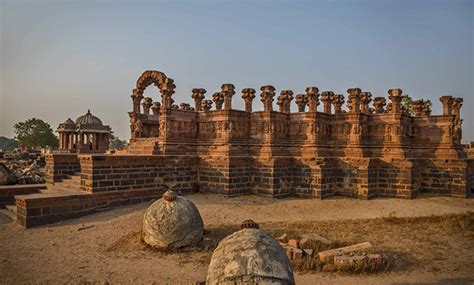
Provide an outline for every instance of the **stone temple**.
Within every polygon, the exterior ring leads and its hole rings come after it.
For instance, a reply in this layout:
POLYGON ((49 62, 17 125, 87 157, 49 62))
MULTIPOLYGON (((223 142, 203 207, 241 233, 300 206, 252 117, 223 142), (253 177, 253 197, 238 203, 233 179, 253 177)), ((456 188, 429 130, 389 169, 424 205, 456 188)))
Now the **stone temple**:
POLYGON ((160 71, 145 71, 138 79, 131 95, 132 109, 129 113, 131 133, 130 143, 124 149, 113 154, 50 154, 46 157, 48 180, 52 188, 75 179, 77 186, 76 191, 56 195, 52 193, 33 196, 17 196, 19 222, 28 227, 86 214, 99 210, 161 197, 162 193, 170 188, 183 194, 197 192, 218 193, 228 196, 251 194, 279 197, 291 196, 320 199, 336 195, 365 199, 376 197, 412 198, 423 192, 447 196, 468 197, 474 187, 474 161, 467 158, 460 141, 462 134, 460 111, 463 99, 442 95, 443 115, 431 115, 430 105, 424 100, 413 101, 413 114, 408 113, 402 106, 402 89, 388 89, 388 100, 384 97, 374 97, 358 88, 349 88, 347 97, 328 91, 321 92, 315 87, 307 87, 304 93, 295 95, 292 90, 282 90, 278 96, 274 87, 269 85, 260 87, 259 101, 263 104, 263 111, 252 111, 253 101, 258 95, 255 89, 245 88, 241 91, 246 110, 232 109, 232 101, 236 91, 233 84, 223 84, 220 91, 207 98, 205 88, 192 89, 193 106, 187 103, 175 104, 173 97, 175 86, 173 81, 160 71), (159 89, 161 96, 160 100, 142 96, 146 87, 159 89), (298 112, 290 112, 290 106, 294 98, 298 112), (275 99, 278 110, 273 109, 275 99))
POLYGON ((109 148, 109 141, 111 133, 111 129, 109 126, 103 125, 102 121, 97 117, 91 114, 90 109, 86 114, 77 118, 75 122, 69 118, 63 123, 58 126, 57 131, 59 135, 59 150, 66 150, 70 152, 85 153, 105 153, 109 148))

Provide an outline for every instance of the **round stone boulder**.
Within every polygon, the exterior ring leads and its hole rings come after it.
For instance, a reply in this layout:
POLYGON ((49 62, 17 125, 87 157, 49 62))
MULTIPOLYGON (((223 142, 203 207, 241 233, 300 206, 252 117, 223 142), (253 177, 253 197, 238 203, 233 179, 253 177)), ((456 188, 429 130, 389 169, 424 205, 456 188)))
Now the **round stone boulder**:
POLYGON ((291 264, 283 249, 280 245, 270 234, 258 229, 258 225, 250 219, 242 223, 240 230, 228 236, 222 240, 214 251, 212 256, 207 275, 206 284, 295 284, 293 272, 291 264))
POLYGON ((203 239, 203 222, 198 210, 194 203, 187 199, 179 196, 173 191, 168 191, 163 194, 163 197, 155 202, 146 210, 143 221, 142 236, 144 242, 153 247, 163 249, 175 249, 185 247, 193 246, 203 239))

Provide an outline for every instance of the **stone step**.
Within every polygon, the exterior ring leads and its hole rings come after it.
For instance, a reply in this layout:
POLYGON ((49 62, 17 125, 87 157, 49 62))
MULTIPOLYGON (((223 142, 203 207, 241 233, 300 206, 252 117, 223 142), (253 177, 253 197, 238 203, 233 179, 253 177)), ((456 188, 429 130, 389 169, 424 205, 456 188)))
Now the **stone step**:
POLYGON ((13 221, 16 221, 17 219, 17 215, 16 211, 17 207, 14 205, 6 205, 4 209, 0 209, 0 215, 3 215, 7 217, 13 221))

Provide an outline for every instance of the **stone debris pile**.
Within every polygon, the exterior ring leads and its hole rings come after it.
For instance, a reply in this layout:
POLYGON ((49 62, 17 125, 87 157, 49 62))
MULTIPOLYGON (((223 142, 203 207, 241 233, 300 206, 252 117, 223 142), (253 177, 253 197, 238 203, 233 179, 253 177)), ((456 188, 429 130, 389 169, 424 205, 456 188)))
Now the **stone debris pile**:
POLYGON ((203 221, 197 208, 193 202, 185 198, 178 196, 173 190, 168 190, 163 194, 162 198, 153 203, 146 211, 144 217, 142 231, 142 237, 145 243, 153 247, 161 249, 178 249, 184 247, 189 247, 196 246, 203 238, 203 221))
POLYGON ((274 238, 268 233, 259 229, 258 224, 251 220, 246 220, 240 225, 240 230, 228 236, 219 242, 218 246, 213 252, 207 275, 206 284, 295 284, 293 270, 290 261, 282 248, 274 238))
POLYGON ((44 169, 44 158, 37 153, 14 152, 12 153, 6 153, 0 163, 0 185, 27 184, 42 184, 47 180, 45 179, 46 175, 44 169))
POLYGON ((314 247, 314 243, 321 243, 329 246, 332 242, 329 240, 316 234, 304 234, 299 236, 298 239, 289 237, 286 233, 276 238, 279 242, 288 257, 292 261, 302 261, 305 259, 318 258, 321 264, 333 264, 337 270, 351 270, 357 268, 363 268, 367 267, 371 269, 380 269, 384 267, 384 257, 380 254, 372 254, 365 252, 367 250, 373 247, 371 243, 365 242, 343 247, 321 251, 317 252, 314 247))

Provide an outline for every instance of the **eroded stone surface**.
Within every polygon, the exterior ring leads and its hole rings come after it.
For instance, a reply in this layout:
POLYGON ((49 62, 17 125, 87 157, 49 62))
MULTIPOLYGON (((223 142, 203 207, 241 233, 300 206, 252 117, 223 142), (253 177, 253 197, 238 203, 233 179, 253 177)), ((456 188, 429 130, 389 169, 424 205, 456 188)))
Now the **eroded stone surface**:
POLYGON ((142 236, 144 241, 152 247, 166 249, 174 249, 189 246, 193 246, 201 240, 203 236, 203 222, 198 210, 193 202, 185 198, 177 196, 174 200, 167 201, 163 198, 158 200, 149 207, 144 215, 142 236))
POLYGON ((246 228, 232 234, 223 239, 219 244, 213 253, 208 271, 207 280, 207 284, 295 284, 292 268, 290 262, 282 248, 274 238, 266 232, 253 228, 246 228))

